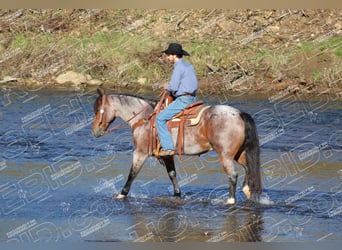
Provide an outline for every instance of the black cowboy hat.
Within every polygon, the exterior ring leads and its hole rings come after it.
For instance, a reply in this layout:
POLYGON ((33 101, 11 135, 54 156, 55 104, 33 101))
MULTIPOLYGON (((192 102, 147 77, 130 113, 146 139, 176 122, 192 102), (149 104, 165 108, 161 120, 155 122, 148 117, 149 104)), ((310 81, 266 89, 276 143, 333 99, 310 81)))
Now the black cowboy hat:
POLYGON ((170 43, 167 49, 161 52, 168 54, 181 55, 190 56, 190 54, 186 51, 182 49, 182 45, 181 45, 177 43, 170 43))

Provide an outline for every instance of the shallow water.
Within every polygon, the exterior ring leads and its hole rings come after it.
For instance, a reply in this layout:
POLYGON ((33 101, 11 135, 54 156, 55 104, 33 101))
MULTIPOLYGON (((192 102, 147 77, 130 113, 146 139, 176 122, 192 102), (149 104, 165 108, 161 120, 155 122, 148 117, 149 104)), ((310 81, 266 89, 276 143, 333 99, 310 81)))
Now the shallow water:
MULTIPOLYGON (((129 171, 133 146, 132 136, 128 126, 100 138, 94 138, 90 132, 93 115, 93 105, 96 95, 96 90, 83 91, 17 90, 3 88, 1 93, 0 160, 0 241, 36 242, 41 241, 148 241, 156 242, 167 241, 266 241, 277 242, 342 240, 342 132, 341 101, 330 96, 320 96, 311 101, 298 96, 291 98, 282 95, 262 97, 228 96, 206 96, 205 100, 210 104, 226 103, 251 114, 257 123, 261 145, 261 158, 263 169, 264 197, 274 201, 273 205, 257 205, 246 200, 241 190, 244 173, 242 167, 237 166, 239 177, 236 206, 223 205, 227 198, 228 182, 214 152, 198 157, 184 157, 181 161, 176 157, 178 179, 182 192, 182 198, 174 198, 171 184, 164 168, 154 158, 149 158, 134 183, 127 199, 115 200, 112 196, 121 191, 129 171)), ((122 121, 118 118, 114 125, 122 121)))

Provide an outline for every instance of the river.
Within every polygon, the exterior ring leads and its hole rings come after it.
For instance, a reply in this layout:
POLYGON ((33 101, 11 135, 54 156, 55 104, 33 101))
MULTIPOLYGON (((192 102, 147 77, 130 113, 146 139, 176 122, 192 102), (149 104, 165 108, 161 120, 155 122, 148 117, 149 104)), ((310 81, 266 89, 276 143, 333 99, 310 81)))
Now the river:
MULTIPOLYGON (((264 195, 275 203, 268 205, 255 204, 246 200, 241 190, 243 169, 237 166, 240 177, 238 182, 237 203, 233 206, 223 205, 227 198, 228 183, 214 151, 201 156, 185 157, 181 160, 176 156, 177 177, 182 189, 182 198, 173 198, 172 186, 165 170, 154 158, 147 159, 126 200, 114 200, 113 195, 120 192, 129 172, 133 147, 132 135, 128 126, 96 139, 91 132, 94 101, 97 95, 95 89, 70 91, 42 89, 20 90, 2 88, 0 103, 1 107, 0 144, 0 242, 74 241, 109 242, 133 241, 162 242, 168 241, 205 242, 229 241, 297 242, 342 240, 342 103, 340 99, 323 94, 312 99, 304 98, 299 94, 289 97, 286 92, 267 96, 225 95, 200 96, 204 101, 211 105, 223 103, 250 113, 256 121, 260 140, 264 195)), ((145 93, 145 98, 150 98, 152 94, 145 93)), ((114 125, 123 121, 117 118, 114 125)))

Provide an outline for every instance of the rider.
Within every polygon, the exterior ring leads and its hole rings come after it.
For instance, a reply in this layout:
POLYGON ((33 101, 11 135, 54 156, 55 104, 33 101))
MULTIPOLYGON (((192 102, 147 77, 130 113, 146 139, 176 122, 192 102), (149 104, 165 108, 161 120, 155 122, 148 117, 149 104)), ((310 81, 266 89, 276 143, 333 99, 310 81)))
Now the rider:
POLYGON ((183 56, 190 56, 189 53, 182 49, 181 45, 177 43, 170 43, 167 49, 161 52, 166 53, 168 61, 174 63, 174 67, 170 83, 165 83, 164 88, 170 92, 175 99, 175 100, 159 113, 156 117, 156 125, 161 145, 161 149, 159 153, 160 156, 170 156, 175 154, 175 151, 172 136, 168 130, 166 122, 172 118, 175 115, 186 108, 190 104, 196 101, 196 94, 198 87, 198 82, 194 68, 192 65, 182 59, 183 56))

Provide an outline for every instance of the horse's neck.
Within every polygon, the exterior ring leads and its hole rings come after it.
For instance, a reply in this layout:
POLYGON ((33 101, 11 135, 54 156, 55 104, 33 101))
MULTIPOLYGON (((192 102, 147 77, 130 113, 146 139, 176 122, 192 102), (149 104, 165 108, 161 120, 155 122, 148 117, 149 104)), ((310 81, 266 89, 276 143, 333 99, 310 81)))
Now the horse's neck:
POLYGON ((121 117, 124 121, 128 121, 129 125, 131 126, 136 122, 143 118, 148 114, 154 111, 152 107, 149 103, 142 99, 135 97, 131 96, 119 95, 112 95, 111 98, 111 104, 115 109, 117 113, 117 116, 121 117))

